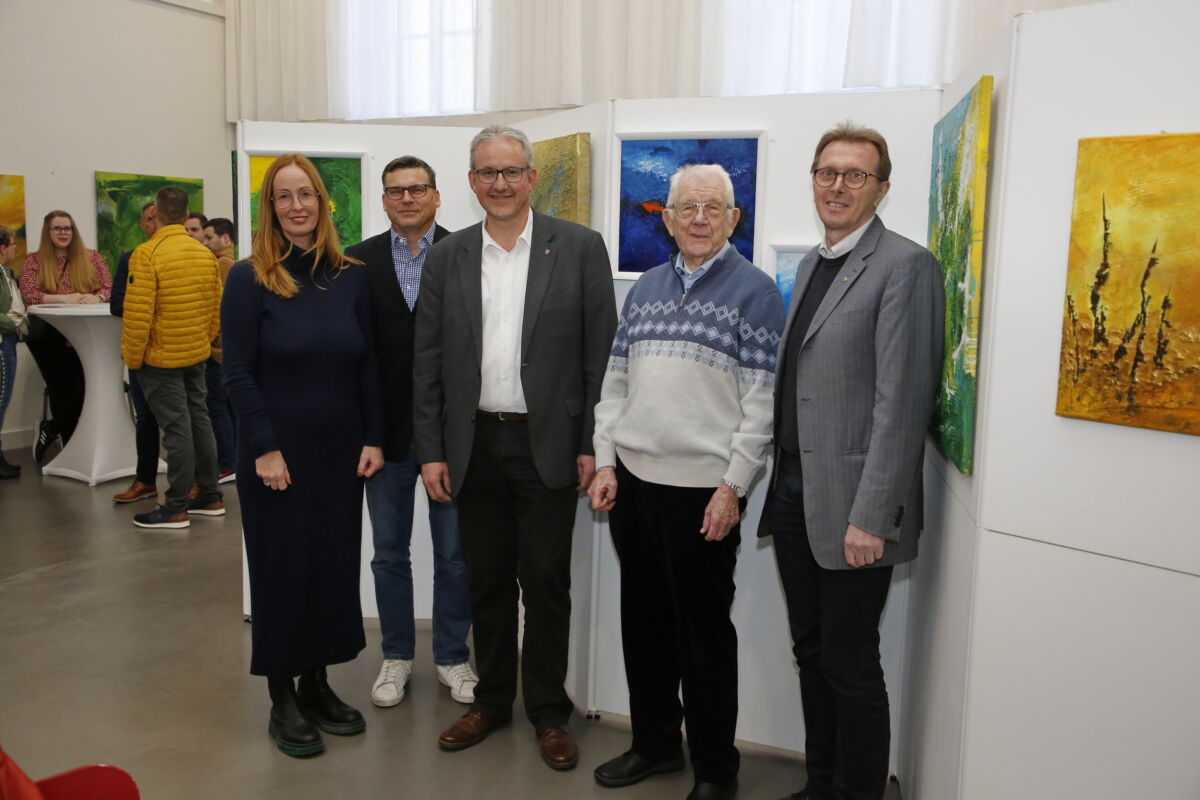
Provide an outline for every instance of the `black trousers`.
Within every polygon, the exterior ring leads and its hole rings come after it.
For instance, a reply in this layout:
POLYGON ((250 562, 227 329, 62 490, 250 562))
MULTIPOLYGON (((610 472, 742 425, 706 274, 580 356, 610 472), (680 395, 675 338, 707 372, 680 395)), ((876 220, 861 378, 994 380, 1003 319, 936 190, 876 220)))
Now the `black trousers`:
POLYGON ((53 420, 52 430, 62 435, 65 443, 73 434, 83 407, 85 384, 83 369, 77 354, 60 332, 47 323, 42 323, 46 329, 45 336, 26 343, 41 373, 49 395, 49 403, 53 420))
POLYGON ((740 757, 734 743, 738 709, 737 634, 729 615, 735 589, 733 577, 741 528, 736 525, 722 541, 708 542, 700 533, 704 511, 715 489, 666 486, 643 481, 617 463, 617 502, 609 516, 614 545, 620 561, 622 638, 633 728, 633 750, 646 758, 662 759, 680 752, 681 724, 686 721, 689 751, 696 779, 720 783, 731 781, 738 773, 740 757))
POLYGON ((802 485, 799 472, 788 468, 786 457, 780 463, 771 510, 775 553, 786 600, 794 654, 798 665, 806 733, 806 762, 810 795, 813 800, 878 800, 883 796, 887 778, 890 737, 890 710, 879 650, 879 623, 890 586, 891 566, 838 570, 820 568, 813 556, 803 516, 802 485))
POLYGON ((480 415, 477 419, 475 439, 467 473, 456 499, 463 550, 469 573, 476 663, 480 680, 475 689, 473 709, 499 720, 510 719, 516 695, 518 667, 518 595, 524 606, 524 632, 521 650, 521 683, 527 717, 538 728, 565 725, 574 706, 565 689, 570 621, 571 541, 578 495, 574 487, 548 489, 537 473, 530 446, 527 421, 502 421, 480 415))
POLYGON ((160 436, 158 423, 146 400, 137 376, 137 370, 130 370, 129 375, 129 393, 134 410, 135 424, 135 438, 137 459, 136 464, 136 479, 140 482, 152 485, 156 484, 157 479, 160 443, 160 436))

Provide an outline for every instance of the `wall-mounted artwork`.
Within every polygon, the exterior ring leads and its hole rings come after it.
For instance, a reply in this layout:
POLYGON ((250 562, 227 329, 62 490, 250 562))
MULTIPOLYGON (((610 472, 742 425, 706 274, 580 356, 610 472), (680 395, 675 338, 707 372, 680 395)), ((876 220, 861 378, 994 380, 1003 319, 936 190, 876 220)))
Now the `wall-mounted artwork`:
MULTIPOLYGON (((341 157, 309 156, 321 177, 329 194, 329 203, 333 221, 343 248, 362 241, 362 165, 360 157, 341 157)), ((252 234, 256 231, 262 184, 267 170, 277 157, 276 155, 251 155, 249 175, 250 213, 252 234)))
POLYGON ((1181 433, 1200 434, 1200 212, 1200 134, 1157 135, 1083 139, 1079 142, 1060 361, 1057 413, 1063 416, 1181 433))
POLYGON ((715 163, 722 165, 731 176, 737 207, 741 209, 741 218, 731 237, 731 242, 745 258, 754 261, 754 232, 759 152, 759 136, 747 136, 736 138, 715 138, 690 137, 654 139, 625 139, 621 141, 620 164, 618 272, 640 273, 665 262, 677 248, 661 218, 667 199, 670 179, 678 167, 688 164, 715 163))
POLYGON ((586 133, 577 133, 532 143, 534 165, 538 174, 538 181, 530 197, 532 207, 541 213, 587 226, 590 222, 590 192, 591 152, 590 135, 586 133))
POLYGON ((775 280, 783 299, 785 310, 790 309, 791 299, 794 289, 797 268, 804 257, 812 248, 811 246, 773 245, 772 248, 775 252, 775 280))
POLYGON ((147 240, 138 224, 143 206, 153 200, 158 189, 167 185, 177 186, 189 196, 189 210, 204 213, 203 179, 97 171, 95 175, 96 187, 97 248, 111 270, 115 272, 121 255, 147 240))
POLYGON ((14 274, 18 273, 27 251, 27 235, 25 213, 24 177, 17 175, 0 175, 0 224, 9 228, 15 232, 16 251, 8 265, 14 274))
POLYGON ((936 444, 964 475, 972 473, 978 369, 977 363, 988 164, 992 76, 983 76, 967 95, 936 124, 933 135, 932 168, 929 207, 929 246, 940 262, 946 299, 944 359, 937 406, 931 428, 936 444))

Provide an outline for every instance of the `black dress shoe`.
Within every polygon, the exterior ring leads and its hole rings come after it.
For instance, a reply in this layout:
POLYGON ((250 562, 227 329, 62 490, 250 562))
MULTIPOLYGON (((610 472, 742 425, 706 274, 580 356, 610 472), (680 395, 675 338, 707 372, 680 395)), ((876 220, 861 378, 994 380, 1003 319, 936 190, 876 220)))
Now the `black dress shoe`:
POLYGON ((296 689, 291 679, 267 679, 272 702, 268 731, 280 751, 290 756, 299 757, 314 756, 324 751, 324 743, 318 729, 303 716, 296 703, 296 689))
POLYGON ((341 701, 328 684, 326 668, 321 667, 301 674, 298 683, 296 702, 302 714, 323 731, 336 735, 352 735, 365 730, 365 720, 360 712, 341 701))
POLYGON ((598 766, 594 771, 595 780, 602 786, 613 788, 628 786, 639 782, 652 775, 682 770, 685 766, 682 753, 665 759, 654 760, 645 758, 631 750, 598 766))
POLYGON ((725 783, 716 783, 697 780, 692 790, 687 796, 686 800, 732 800, 736 795, 737 783, 735 779, 725 783))

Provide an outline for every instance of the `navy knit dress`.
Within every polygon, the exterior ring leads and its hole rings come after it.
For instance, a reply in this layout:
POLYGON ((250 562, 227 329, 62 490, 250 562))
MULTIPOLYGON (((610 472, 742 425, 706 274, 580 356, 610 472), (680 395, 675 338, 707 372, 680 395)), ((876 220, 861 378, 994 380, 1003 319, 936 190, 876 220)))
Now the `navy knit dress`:
POLYGON ((221 306, 225 386, 238 418, 237 482, 250 579, 253 648, 250 673, 285 678, 313 668, 352 660, 365 645, 359 589, 363 480, 355 474, 363 445, 383 445, 381 394, 373 345, 366 279, 361 267, 351 266, 336 276, 320 271, 315 285, 311 275, 312 255, 292 251, 284 263, 300 287, 296 295, 286 300, 256 284, 252 265, 243 261, 232 266, 221 306), (255 472, 255 458, 280 449, 293 482, 285 491, 272 491, 255 472))

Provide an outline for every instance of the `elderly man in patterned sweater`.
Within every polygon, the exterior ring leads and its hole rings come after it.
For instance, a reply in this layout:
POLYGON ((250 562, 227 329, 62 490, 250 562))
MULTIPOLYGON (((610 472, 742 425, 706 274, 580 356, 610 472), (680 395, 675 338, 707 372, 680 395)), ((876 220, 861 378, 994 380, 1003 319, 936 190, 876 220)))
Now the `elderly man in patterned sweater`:
POLYGON ((633 730, 632 749, 595 769, 596 781, 610 787, 630 785, 654 773, 683 769, 680 723, 686 720, 695 784, 688 800, 734 797, 739 761, 734 739, 737 714, 737 635, 729 615, 735 589, 733 575, 747 488, 764 463, 771 438, 775 355, 784 321, 783 301, 772 280, 727 242, 739 218, 730 177, 719 165, 688 165, 674 173, 663 219, 679 248, 679 256, 647 272, 629 293, 623 308, 595 418, 596 476, 588 494, 595 509, 609 510, 613 540, 621 565, 622 632, 633 730))

